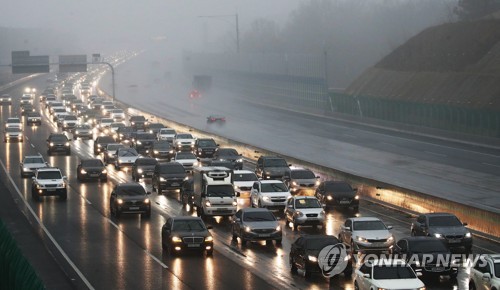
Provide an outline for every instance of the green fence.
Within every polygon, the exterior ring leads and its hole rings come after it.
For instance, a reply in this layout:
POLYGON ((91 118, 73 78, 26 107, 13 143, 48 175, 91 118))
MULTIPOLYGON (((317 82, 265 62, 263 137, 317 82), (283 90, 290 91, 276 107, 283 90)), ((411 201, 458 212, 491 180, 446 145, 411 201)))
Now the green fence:
POLYGON ((487 137, 500 138, 500 112, 492 110, 482 109, 468 108, 450 105, 413 102, 384 99, 375 97, 355 96, 338 93, 330 93, 333 110, 337 112, 405 124, 444 130, 487 137))
POLYGON ((22 254, 15 241, 1 220, 0 221, 0 289, 6 289, 13 290, 18 289, 22 290, 41 289, 45 289, 44 285, 37 275, 34 269, 22 254))

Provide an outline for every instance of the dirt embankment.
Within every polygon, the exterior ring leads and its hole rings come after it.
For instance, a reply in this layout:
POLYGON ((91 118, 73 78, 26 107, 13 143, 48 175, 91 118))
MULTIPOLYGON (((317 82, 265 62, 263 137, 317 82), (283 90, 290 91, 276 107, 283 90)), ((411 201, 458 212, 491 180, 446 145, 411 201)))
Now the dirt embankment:
POLYGON ((367 70, 346 89, 347 93, 355 95, 371 96, 380 98, 413 101, 425 103, 450 104, 474 108, 500 110, 500 19, 486 19, 472 22, 462 22, 445 24, 427 29, 412 38, 384 58, 373 67, 367 70))

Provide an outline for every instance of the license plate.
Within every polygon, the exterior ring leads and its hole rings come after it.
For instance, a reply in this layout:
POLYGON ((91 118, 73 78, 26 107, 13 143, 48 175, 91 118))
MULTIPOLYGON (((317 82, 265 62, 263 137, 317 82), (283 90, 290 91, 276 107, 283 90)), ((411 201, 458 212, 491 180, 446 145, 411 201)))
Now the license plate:
POLYGON ((349 201, 343 201, 345 200, 338 202, 341 204, 348 204, 351 202, 349 201))
POLYGON ((91 174, 88 176, 93 177, 97 177, 100 175, 98 174, 91 174))
POLYGON ((434 267, 430 269, 434 272, 442 272, 446 269, 443 267, 434 267))
POLYGON ((139 207, 129 207, 129 210, 139 210, 139 207))
POLYGON ((268 234, 259 234, 259 237, 269 237, 272 235, 268 234))
POLYGON ((459 239, 451 239, 447 242, 452 243, 459 243, 462 241, 459 239))
POLYGON ((47 189, 48 192, 52 192, 56 191, 56 189, 47 189))
POLYGON ((189 244, 186 246, 191 247, 200 247, 200 244, 189 244))
POLYGON ((181 184, 177 183, 172 183, 171 186, 178 186, 181 184))
POLYGON ((144 175, 148 176, 152 176, 154 174, 152 172, 148 172, 144 175))

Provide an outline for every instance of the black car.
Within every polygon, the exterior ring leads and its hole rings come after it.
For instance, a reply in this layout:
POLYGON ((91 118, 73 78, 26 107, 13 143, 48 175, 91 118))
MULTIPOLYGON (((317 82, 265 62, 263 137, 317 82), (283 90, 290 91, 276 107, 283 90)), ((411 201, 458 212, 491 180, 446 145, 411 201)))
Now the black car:
POLYGON ((103 152, 107 145, 111 143, 115 143, 116 142, 113 137, 109 136, 98 136, 94 141, 93 148, 94 154, 97 155, 103 152))
POLYGON ((280 245, 282 241, 282 229, 277 218, 276 218, 272 212, 265 208, 244 208, 237 211, 231 219, 231 229, 233 241, 236 241, 239 236, 242 246, 245 246, 247 241, 266 241, 266 244, 271 244, 274 239, 276 244, 280 245))
POLYGON ((67 155, 71 155, 71 146, 70 142, 71 140, 64 134, 55 133, 51 133, 46 141, 47 141, 47 147, 48 145, 47 153, 49 156, 56 152, 63 152, 67 155))
POLYGON ((144 116, 139 115, 137 116, 131 116, 129 120, 130 123, 132 127, 133 128, 137 130, 137 129, 146 130, 148 125, 148 121, 147 120, 144 116))
POLYGON ((202 164, 206 164, 206 166, 219 167, 224 167, 230 169, 236 170, 238 169, 234 167, 235 165, 233 162, 225 160, 211 160, 202 164))
POLYGON ((457 265, 452 264, 451 253, 442 240, 434 237, 419 236, 417 237, 408 237, 400 239, 394 246, 392 249, 392 254, 400 257, 404 257, 407 263, 416 271, 422 272, 424 275, 433 276, 448 275, 455 276, 458 270, 457 265), (442 258, 446 258, 443 261, 442 258))
POLYGON ((29 104, 25 104, 21 106, 21 115, 24 116, 28 115, 30 113, 35 112, 35 109, 33 105, 29 104))
POLYGON ((213 159, 219 161, 228 161, 232 163, 233 164, 233 168, 237 170, 242 170, 243 168, 243 161, 242 154, 239 154, 237 150, 232 148, 218 148, 215 152, 213 156, 213 159))
POLYGON ((138 183, 118 183, 114 188, 111 194, 110 199, 110 211, 114 216, 118 218, 123 213, 139 213, 145 217, 150 217, 151 213, 151 202, 149 198, 150 193, 145 191, 144 187, 138 183))
POLYGON ((27 125, 36 125, 40 126, 42 123, 42 118, 40 114, 41 113, 36 112, 32 112, 27 114, 26 121, 27 125))
POLYGON ((155 141, 149 151, 149 155, 153 158, 155 158, 159 160, 170 160, 175 154, 175 149, 171 143, 165 140, 160 140, 162 141, 155 141))
POLYGON ((91 139, 93 136, 93 130, 91 126, 87 124, 77 124, 71 131, 72 133, 74 138, 84 138, 91 139))
POLYGON ((153 190, 157 190, 158 194, 161 194, 163 190, 176 189, 180 189, 184 181, 187 177, 187 174, 182 164, 175 162, 170 162, 168 163, 159 163, 156 165, 152 180, 152 186, 153 190))
POLYGON ((255 172, 258 177, 264 179, 275 179, 282 180, 286 172, 290 170, 289 165, 284 158, 277 156, 261 156, 257 161, 255 172))
POLYGON ((153 133, 138 132, 135 136, 133 144, 133 147, 140 153, 148 153, 156 139, 156 135, 152 134, 153 133))
MULTIPOLYGON (((305 278, 310 278, 313 273, 323 273, 318 262, 319 257, 318 256, 321 250, 329 246, 333 246, 337 245, 345 249, 345 248, 342 244, 336 237, 327 235, 308 235, 297 238, 291 246, 289 257, 289 263, 292 273, 297 273, 298 269, 303 270, 305 278)), ((351 276, 353 269, 351 261, 347 261, 346 269, 343 272, 344 276, 349 277, 351 276)), ((345 251, 345 256, 339 255, 335 255, 336 261, 331 261, 331 264, 335 265, 339 263, 338 259, 347 258, 347 259, 351 256, 345 251)))
POLYGON ((132 166, 132 177, 134 181, 139 181, 140 178, 152 178, 154 173, 154 170, 158 162, 155 158, 141 157, 143 158, 138 158, 132 166))
POLYGON ((117 141, 123 142, 125 143, 130 142, 130 141, 132 138, 132 133, 137 131, 133 127, 127 126, 123 127, 121 127, 117 129, 116 134, 117 132, 117 141))
POLYGON ((428 236, 435 237, 442 240, 453 252, 460 252, 464 249, 466 253, 470 253, 472 249, 472 233, 465 227, 468 223, 463 223, 454 215, 450 213, 429 213, 425 214, 421 214, 411 226, 411 236, 428 236))
POLYGON ((218 146, 215 141, 211 138, 200 138, 195 141, 194 153, 195 153, 198 158, 212 158, 218 146))
POLYGON ((213 238, 208 230, 212 228, 206 226, 200 217, 186 216, 179 216, 175 217, 170 217, 163 226, 161 234, 162 236, 162 248, 170 253, 171 256, 182 251, 186 251, 197 250, 206 252, 207 256, 211 256, 213 253, 213 238))
POLYGON ((148 132, 154 134, 156 137, 161 128, 165 128, 165 125, 164 125, 160 123, 149 123, 148 128, 148 132))
POLYGON ((77 177, 78 181, 82 182, 86 180, 97 179, 95 180, 107 181, 107 171, 103 162, 99 159, 87 159, 85 160, 81 160, 77 167, 77 177))
POLYGON ((328 207, 334 206, 352 208, 357 211, 359 208, 359 195, 357 195, 357 188, 352 188, 350 184, 344 181, 323 181, 316 189, 315 196, 324 204, 328 207))

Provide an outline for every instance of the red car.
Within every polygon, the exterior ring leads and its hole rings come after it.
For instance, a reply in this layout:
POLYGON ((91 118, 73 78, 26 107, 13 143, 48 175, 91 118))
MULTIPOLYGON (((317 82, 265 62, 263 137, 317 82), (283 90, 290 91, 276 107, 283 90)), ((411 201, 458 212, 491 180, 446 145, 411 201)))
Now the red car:
POLYGON ((192 90, 190 94, 190 98, 192 99, 196 99, 201 97, 201 95, 199 91, 197 90, 192 90))
POLYGON ((207 117, 207 123, 221 122, 225 122, 226 120, 224 116, 218 115, 211 115, 207 117))

